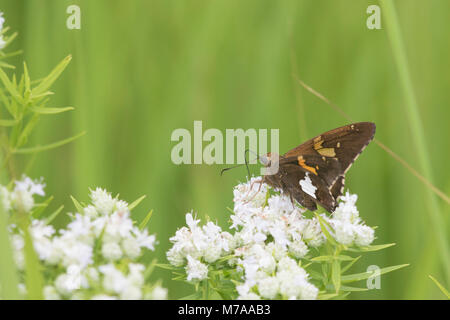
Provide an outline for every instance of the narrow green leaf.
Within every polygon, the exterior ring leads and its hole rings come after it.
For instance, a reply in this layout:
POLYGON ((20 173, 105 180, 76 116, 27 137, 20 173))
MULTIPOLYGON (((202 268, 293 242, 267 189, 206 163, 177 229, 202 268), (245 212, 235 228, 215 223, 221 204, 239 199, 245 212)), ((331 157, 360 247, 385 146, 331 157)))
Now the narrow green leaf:
POLYGON ((42 213, 48 206, 54 198, 55 197, 51 196, 48 198, 42 203, 38 205, 37 206, 32 212, 31 214, 33 218, 38 219, 41 215, 42 213))
POLYGON ((336 260, 334 260, 332 264, 332 282, 335 288, 337 294, 340 290, 341 282, 341 272, 340 261, 336 260))
POLYGON ((41 107, 33 106, 29 108, 32 111, 39 114, 56 114, 66 112, 72 110, 74 110, 74 107, 65 107, 57 108, 41 107))
POLYGON ((357 257, 352 260, 354 261, 352 261, 346 265, 346 266, 341 269, 341 273, 343 274, 344 273, 353 266, 356 261, 357 261, 362 257, 360 256, 357 257))
POLYGON ((317 300, 328 300, 334 298, 338 296, 338 294, 334 293, 322 293, 324 294, 319 294, 317 298, 319 299, 317 300))
POLYGON ((12 97, 16 99, 21 103, 23 102, 22 97, 21 97, 16 89, 16 87, 12 81, 9 78, 4 71, 0 68, 0 79, 5 87, 12 97))
POLYGON ((310 259, 310 261, 317 262, 322 262, 326 261, 331 262, 335 259, 334 257, 330 255, 325 255, 327 256, 318 256, 310 259))
POLYGON ((197 292, 194 293, 190 295, 188 295, 178 299, 179 300, 199 300, 197 299, 201 298, 201 293, 197 292))
MULTIPOLYGON (((365 272, 361 273, 346 275, 342 275, 340 280, 344 283, 352 282, 357 281, 368 279, 370 277, 374 275, 374 272, 365 272)), ((403 265, 399 265, 388 267, 387 267, 380 269, 380 271, 379 275, 385 274, 389 272, 390 272, 409 266, 409 264, 401 264, 403 265)))
POLYGON ((340 289, 341 291, 354 292, 358 292, 367 291, 370 289, 366 288, 363 288, 347 286, 341 286, 340 289))
POLYGON ((24 234, 24 245, 25 267, 25 283, 26 285, 28 298, 34 300, 38 300, 43 299, 43 289, 44 281, 42 273, 42 267, 39 260, 34 248, 32 238, 28 228, 28 226, 22 226, 22 230, 24 234))
POLYGON ((72 196, 70 196, 78 212, 79 213, 83 213, 84 209, 80 203, 72 196))
POLYGON ((142 200, 146 198, 146 195, 144 195, 142 196, 133 202, 128 206, 128 209, 131 211, 132 210, 139 205, 142 200))
POLYGON ((390 244, 374 245, 370 245, 365 247, 351 248, 347 248, 347 251, 356 252, 365 252, 378 251, 386 248, 391 247, 395 245, 395 243, 388 243, 390 244))
POLYGON ((171 270, 179 270, 180 268, 175 267, 169 264, 156 264, 155 266, 162 269, 171 270))
POLYGON ((156 257, 155 259, 153 259, 144 272, 144 279, 148 279, 152 273, 156 265, 157 261, 156 257))
POLYGON ((72 57, 71 55, 70 55, 65 58, 51 71, 49 75, 42 80, 39 84, 39 85, 32 89, 32 95, 35 96, 41 94, 49 89, 54 82, 60 75, 71 61, 72 57))
POLYGON ((34 114, 25 126, 21 133, 20 134, 17 144, 14 146, 19 147, 20 147, 27 143, 28 137, 31 133, 34 128, 37 124, 39 120, 39 116, 38 114, 34 114))
POLYGON ((153 208, 146 216, 142 222, 140 223, 139 228, 141 230, 143 230, 147 225, 152 215, 153 211, 153 208))
POLYGON ((450 300, 450 294, 448 290, 433 277, 434 276, 429 275, 429 277, 437 286, 447 298, 448 299, 450 300))
POLYGON ((337 246, 339 245, 334 238, 329 232, 327 228, 328 224, 319 214, 315 213, 315 214, 318 219, 322 231, 329 242, 334 245, 337 246))
POLYGON ((64 207, 64 205, 61 205, 59 208, 50 215, 48 217, 45 222, 47 225, 51 223, 62 211, 64 207))
POLYGON ((40 152, 56 148, 62 146, 71 142, 86 134, 86 132, 84 131, 74 136, 57 142, 42 146, 38 146, 27 148, 23 148, 16 149, 11 153, 18 154, 27 154, 31 153, 40 152))

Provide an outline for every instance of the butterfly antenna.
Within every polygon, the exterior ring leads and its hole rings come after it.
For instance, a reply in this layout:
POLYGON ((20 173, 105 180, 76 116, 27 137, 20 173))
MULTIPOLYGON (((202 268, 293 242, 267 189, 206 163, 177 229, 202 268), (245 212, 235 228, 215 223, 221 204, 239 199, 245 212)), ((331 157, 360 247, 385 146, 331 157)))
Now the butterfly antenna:
POLYGON ((224 172, 225 172, 232 169, 242 166, 244 164, 240 164, 238 165, 237 165, 230 167, 222 169, 220 175, 222 176, 224 172))

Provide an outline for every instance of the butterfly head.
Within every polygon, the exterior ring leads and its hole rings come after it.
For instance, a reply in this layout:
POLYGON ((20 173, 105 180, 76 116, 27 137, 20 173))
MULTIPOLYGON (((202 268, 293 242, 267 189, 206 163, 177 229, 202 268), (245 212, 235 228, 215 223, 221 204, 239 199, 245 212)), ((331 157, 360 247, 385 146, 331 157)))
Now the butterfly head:
POLYGON ((267 153, 267 154, 259 156, 259 160, 264 167, 269 167, 274 163, 279 161, 280 155, 276 153, 272 152, 267 153))

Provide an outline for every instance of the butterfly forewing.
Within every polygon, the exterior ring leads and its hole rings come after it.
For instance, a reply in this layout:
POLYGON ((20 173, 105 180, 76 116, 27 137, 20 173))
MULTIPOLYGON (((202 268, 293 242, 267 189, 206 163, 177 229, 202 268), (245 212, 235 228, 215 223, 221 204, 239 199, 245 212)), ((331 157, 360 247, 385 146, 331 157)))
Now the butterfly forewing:
POLYGON ((345 174, 354 161, 374 137, 375 131, 375 124, 370 122, 361 122, 344 126, 324 133, 296 147, 279 158, 279 171, 276 175, 265 176, 265 180, 274 187, 280 188, 292 198, 308 209, 313 211, 317 209, 316 203, 320 205, 330 212, 335 210, 338 198, 342 194, 345 180, 345 174))
POLYGON ((312 154, 322 156, 326 158, 331 157, 336 157, 338 160, 344 173, 346 172, 357 157, 360 154, 373 138, 375 133, 375 124, 370 122, 361 122, 348 125, 328 131, 310 140, 287 152, 284 157, 312 154))

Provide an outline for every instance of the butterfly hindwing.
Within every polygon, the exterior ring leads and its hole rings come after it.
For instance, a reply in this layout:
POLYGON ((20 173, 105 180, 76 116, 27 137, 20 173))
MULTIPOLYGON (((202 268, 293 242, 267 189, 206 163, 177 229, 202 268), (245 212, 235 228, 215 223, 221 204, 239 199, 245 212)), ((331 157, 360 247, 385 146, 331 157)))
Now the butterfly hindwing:
POLYGON ((288 194, 309 210, 313 211, 317 209, 316 203, 320 205, 330 212, 334 211, 336 206, 336 202, 327 183, 318 175, 312 173, 299 165, 293 164, 287 164, 280 166, 281 173, 283 177, 283 183, 288 194))
POLYGON ((308 172, 321 178, 325 182, 327 186, 331 187, 335 182, 338 177, 342 174, 341 166, 337 158, 326 157, 317 155, 301 155, 285 158, 280 158, 280 164, 281 168, 284 164, 293 164, 297 165, 301 167, 308 172))

